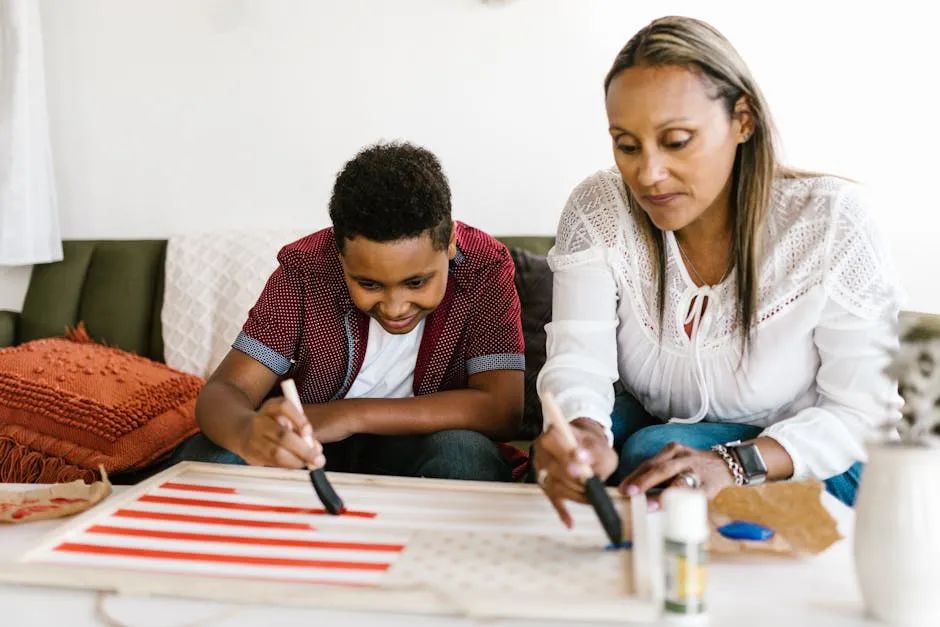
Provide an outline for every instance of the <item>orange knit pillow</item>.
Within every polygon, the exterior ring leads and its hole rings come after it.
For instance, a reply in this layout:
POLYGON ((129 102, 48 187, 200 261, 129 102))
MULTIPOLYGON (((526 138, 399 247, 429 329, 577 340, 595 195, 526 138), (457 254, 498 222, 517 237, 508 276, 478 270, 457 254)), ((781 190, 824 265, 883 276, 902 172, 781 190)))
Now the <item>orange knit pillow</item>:
POLYGON ((71 341, 62 337, 38 340, 0 351, 0 482, 46 483, 96 478, 99 463, 111 474, 143 468, 170 452, 181 441, 197 431, 194 412, 196 398, 204 382, 201 378, 174 370, 164 365, 125 351, 93 343, 71 341))

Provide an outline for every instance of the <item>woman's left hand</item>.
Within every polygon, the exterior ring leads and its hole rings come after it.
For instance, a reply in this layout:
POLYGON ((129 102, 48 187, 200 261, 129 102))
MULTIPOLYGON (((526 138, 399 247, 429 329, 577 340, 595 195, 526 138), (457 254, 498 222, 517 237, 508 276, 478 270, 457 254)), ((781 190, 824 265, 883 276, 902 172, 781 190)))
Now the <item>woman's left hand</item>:
POLYGON ((725 487, 734 485, 734 478, 727 464, 716 452, 691 448, 674 442, 667 445, 657 454, 641 464, 620 483, 619 490, 629 496, 646 492, 657 485, 685 485, 685 481, 678 475, 691 472, 710 499, 725 487))

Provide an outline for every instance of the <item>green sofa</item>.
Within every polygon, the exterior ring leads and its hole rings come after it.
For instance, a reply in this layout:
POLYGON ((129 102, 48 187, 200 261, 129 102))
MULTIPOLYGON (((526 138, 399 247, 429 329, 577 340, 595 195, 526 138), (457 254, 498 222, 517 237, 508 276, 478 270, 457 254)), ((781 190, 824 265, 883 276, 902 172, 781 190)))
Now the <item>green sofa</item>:
POLYGON ((0 311, 0 347, 15 345, 36 339, 62 335, 65 329, 83 320, 93 338, 158 361, 163 361, 163 346, 160 321, 166 240, 135 240, 131 241, 63 241, 64 260, 60 262, 35 265, 21 312, 0 311))

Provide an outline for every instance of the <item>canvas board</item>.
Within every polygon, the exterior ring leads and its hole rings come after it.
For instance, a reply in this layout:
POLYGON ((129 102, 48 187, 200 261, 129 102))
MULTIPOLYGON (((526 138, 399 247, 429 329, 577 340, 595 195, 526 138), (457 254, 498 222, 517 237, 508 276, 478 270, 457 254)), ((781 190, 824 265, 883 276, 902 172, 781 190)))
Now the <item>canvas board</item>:
POLYGON ((347 505, 347 515, 328 516, 314 495, 305 471, 183 462, 108 500, 63 525, 0 569, 0 580, 141 594, 169 595, 241 602, 261 602, 336 608, 569 621, 650 621, 659 615, 660 602, 649 591, 651 586, 634 584, 631 551, 605 551, 606 537, 591 508, 573 504, 574 530, 565 529, 537 487, 529 485, 384 477, 334 473, 328 475, 347 505))

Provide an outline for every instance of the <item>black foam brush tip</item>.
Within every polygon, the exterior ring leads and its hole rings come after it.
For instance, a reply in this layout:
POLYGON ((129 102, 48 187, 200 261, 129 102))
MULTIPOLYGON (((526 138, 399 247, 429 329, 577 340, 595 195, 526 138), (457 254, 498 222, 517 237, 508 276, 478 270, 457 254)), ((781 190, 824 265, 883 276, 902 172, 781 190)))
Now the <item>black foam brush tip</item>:
POLYGON ((343 502, 330 483, 325 474, 322 468, 309 471, 309 475, 315 491, 318 497, 328 512, 333 515, 340 515, 345 509, 343 502))
POLYGON ((621 519, 602 481, 596 475, 592 475, 585 483, 586 496, 593 507, 611 543, 618 546, 622 541, 623 533, 621 519))

